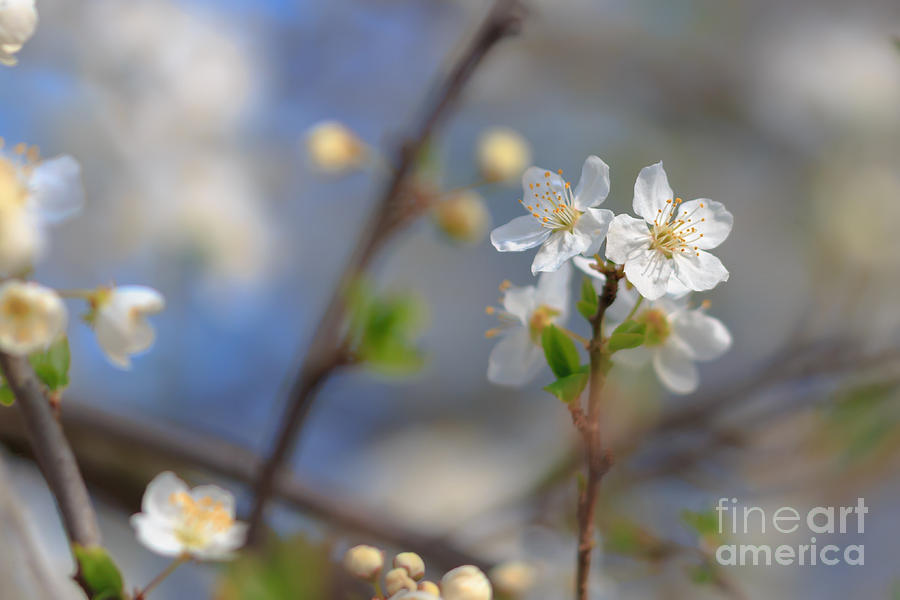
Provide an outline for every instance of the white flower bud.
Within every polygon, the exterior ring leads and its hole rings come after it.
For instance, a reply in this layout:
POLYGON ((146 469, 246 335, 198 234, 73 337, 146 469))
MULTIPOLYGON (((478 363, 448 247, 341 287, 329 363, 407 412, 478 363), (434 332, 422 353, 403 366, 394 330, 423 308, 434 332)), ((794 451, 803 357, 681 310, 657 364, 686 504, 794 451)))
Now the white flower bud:
POLYGON ((511 180, 520 176, 531 161, 531 149, 527 140, 514 130, 506 128, 492 128, 483 133, 479 140, 477 152, 479 166, 483 177, 489 181, 504 181, 511 180))
POLYGON ((384 555, 382 551, 374 547, 366 545, 358 545, 348 550, 345 555, 344 560, 344 566, 347 571, 354 576, 362 580, 371 581, 375 579, 381 571, 384 565, 384 555))
POLYGON ((425 565, 423 560, 418 554, 411 552, 404 552, 395 556, 393 560, 393 567, 405 569, 409 577, 417 581, 421 579, 425 573, 425 565))
POLYGON ((439 592, 432 593, 425 591, 407 591, 403 590, 394 595, 389 597, 389 600, 434 600, 435 598, 439 598, 439 592))
POLYGON ((418 590, 423 593, 438 598, 440 597, 440 590, 437 584, 433 582, 425 580, 418 583, 418 590))
POLYGON ((110 362, 122 368, 130 368, 130 355, 145 351, 151 347, 155 339, 155 333, 145 317, 162 311, 165 305, 164 297, 154 289, 142 286, 123 286, 98 291, 96 299, 96 308, 93 320, 94 327, 98 341, 110 362))
POLYGON ((64 332, 67 322, 67 313, 64 303, 55 291, 34 283, 13 280, 0 284, 0 350, 15 355, 23 356, 46 348, 64 332))
POLYGON ((385 589, 388 595, 393 595, 403 591, 414 591, 417 589, 416 584, 409 576, 407 572, 404 568, 396 568, 387 572, 385 576, 385 589))
POLYGON ((17 62, 14 56, 34 33, 38 19, 34 0, 0 0, 0 64, 13 65, 17 62))
POLYGON ((439 202, 434 209, 434 218, 439 229, 453 241, 464 243, 475 243, 483 239, 490 225, 490 215, 481 196, 472 190, 465 190, 454 194, 448 198, 439 202))
POLYGON ((492 569, 490 574, 490 578, 496 590, 500 593, 514 597, 519 597, 526 593, 534 584, 535 580, 535 575, 534 568, 530 565, 526 563, 518 561, 511 561, 499 565, 492 569))
POLYGON ((466 565, 452 570, 445 574, 441 582, 441 588, 444 600, 492 600, 492 588, 489 580, 481 570, 474 566, 466 565))
POLYGON ((314 167, 330 174, 338 174, 358 168, 364 164, 368 153, 368 149, 365 143, 353 132, 340 122, 332 121, 323 121, 311 127, 306 136, 306 146, 310 160, 314 167))

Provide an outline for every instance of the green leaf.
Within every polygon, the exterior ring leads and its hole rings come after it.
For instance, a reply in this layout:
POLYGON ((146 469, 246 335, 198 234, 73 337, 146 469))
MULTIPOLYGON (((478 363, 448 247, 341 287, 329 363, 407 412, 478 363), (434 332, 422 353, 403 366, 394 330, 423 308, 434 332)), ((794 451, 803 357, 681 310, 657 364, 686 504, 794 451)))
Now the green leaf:
POLYGON ((118 568, 103 547, 97 546, 85 547, 74 543, 73 550, 78 566, 78 579, 86 586, 92 600, 118 600, 124 597, 122 576, 118 568))
POLYGON ((646 324, 639 323, 633 320, 630 320, 623 323, 614 330, 610 337, 608 344, 608 349, 612 353, 620 350, 634 348, 643 344, 645 340, 646 330, 646 324))
POLYGON ((578 371, 580 367, 580 361, 577 349, 573 341, 557 327, 552 324, 545 327, 541 334, 541 340, 546 359, 551 369, 558 379, 564 378, 578 371))
POLYGON ((0 404, 7 406, 11 406, 15 402, 15 398, 13 393, 10 387, 4 383, 0 388, 0 404))
POLYGON ((51 345, 46 351, 33 353, 28 357, 37 377, 52 391, 56 391, 65 388, 69 382, 68 374, 70 365, 70 352, 67 337, 63 336, 51 345))
POLYGON ((590 321, 596 314, 598 309, 598 296, 594 288, 591 278, 584 276, 581 287, 581 296, 580 300, 576 302, 576 307, 580 314, 586 319, 590 321))
POLYGON ((564 402, 568 403, 578 398, 586 386, 589 380, 589 366, 585 365, 577 372, 560 378, 542 389, 552 394, 564 402))

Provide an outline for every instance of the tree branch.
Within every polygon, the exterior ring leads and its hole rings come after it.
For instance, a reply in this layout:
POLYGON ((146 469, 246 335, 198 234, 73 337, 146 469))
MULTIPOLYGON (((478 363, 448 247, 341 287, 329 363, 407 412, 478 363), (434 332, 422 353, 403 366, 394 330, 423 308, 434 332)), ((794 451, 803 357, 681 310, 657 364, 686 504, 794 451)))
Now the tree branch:
POLYGON ((374 255, 393 234, 420 214, 426 207, 420 204, 405 208, 401 206, 408 180, 423 149, 459 98, 463 89, 490 49, 501 39, 516 32, 524 15, 520 0, 496 0, 487 18, 439 87, 420 124, 400 148, 392 175, 361 235, 359 243, 350 258, 308 345, 303 364, 289 391, 288 402, 276 440, 261 470, 255 486, 256 498, 249 520, 249 543, 258 542, 266 506, 273 492, 278 473, 292 452, 319 389, 324 382, 342 364, 343 330, 345 313, 344 296, 346 289, 366 268, 374 255))

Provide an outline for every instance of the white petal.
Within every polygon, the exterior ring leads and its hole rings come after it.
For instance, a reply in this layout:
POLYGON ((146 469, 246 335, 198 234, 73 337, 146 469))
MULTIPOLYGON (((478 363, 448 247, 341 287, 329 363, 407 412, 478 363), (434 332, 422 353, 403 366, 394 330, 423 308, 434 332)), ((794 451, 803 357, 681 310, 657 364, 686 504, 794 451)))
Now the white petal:
POLYGON ((546 305, 556 309, 561 312, 558 322, 563 320, 569 304, 571 275, 572 271, 569 263, 565 263, 556 271, 542 273, 539 278, 535 298, 535 306, 546 305))
POLYGON ((606 238, 610 224, 613 219, 614 215, 612 211, 605 209, 587 208, 577 221, 574 228, 576 232, 579 232, 591 238, 591 245, 582 253, 586 256, 592 256, 598 253, 602 244, 606 238))
POLYGON ((648 248, 632 256, 625 264, 625 273, 629 282, 635 287, 640 294, 649 300, 655 300, 662 297, 666 293, 668 282, 673 273, 672 260, 667 259, 660 253, 648 248))
POLYGON ((565 180, 556 172, 539 167, 533 166, 526 169, 522 176, 523 194, 523 201, 526 206, 531 204, 542 197, 548 188, 556 195, 566 197, 565 180))
POLYGON ((156 476, 148 485, 142 498, 142 512, 154 518, 164 520, 175 518, 180 512, 178 506, 171 502, 172 494, 189 493, 188 485, 169 470, 156 476))
POLYGON ((689 235, 691 245, 695 245, 702 249, 711 249, 717 247, 728 237, 733 225, 733 215, 719 202, 706 199, 696 199, 682 204, 679 208, 679 218, 690 219, 690 225, 696 229, 696 234, 703 234, 701 238, 694 235, 689 235))
POLYGON ((586 160, 583 166, 581 177, 574 193, 574 207, 581 211, 601 204, 607 196, 610 190, 609 166, 597 156, 591 155, 586 160))
POLYGON ((534 378, 540 369, 543 358, 542 349, 535 345, 531 340, 528 328, 523 326, 508 331, 496 345, 490 353, 487 374, 489 381, 499 385, 520 386, 527 384, 534 378))
POLYGON ((717 284, 728 280, 730 274, 718 258, 708 252, 701 250, 694 254, 688 253, 674 253, 673 260, 675 267, 675 274, 684 285, 695 291, 704 291, 714 288, 717 284))
POLYGON ((560 268, 567 260, 581 253, 591 245, 591 238, 579 233, 571 233, 567 231, 554 231, 538 251, 532 264, 532 274, 542 271, 554 271, 560 268))
POLYGON ((172 528, 166 523, 153 518, 148 515, 142 513, 131 516, 130 522, 136 532, 136 536, 139 542, 152 551, 164 556, 178 556, 184 551, 184 547, 177 539, 172 528))
POLYGON ((683 298, 693 290, 681 282, 678 278, 673 276, 669 278, 666 290, 666 295, 674 299, 678 299, 683 298))
POLYGON ((682 340, 693 356, 695 360, 707 361, 716 359, 726 352, 732 344, 732 336, 724 324, 719 320, 705 314, 701 309, 676 312, 671 319, 672 335, 682 340))
POLYGON ((648 223, 653 223, 656 219, 660 210, 666 210, 666 200, 674 199, 673 191, 668 183, 667 176, 663 167, 663 162, 643 168, 639 174, 635 184, 634 191, 633 208, 636 213, 644 218, 648 223))
POLYGON ((625 264, 630 257, 649 248, 651 239, 648 227, 642 220, 624 214, 615 216, 609 226, 606 251, 607 258, 618 264, 625 264))
POLYGON ((631 368, 639 368, 647 364, 651 360, 652 354, 651 350, 644 346, 618 351, 612 357, 614 365, 622 365, 631 368))
POLYGON ((59 223, 73 216, 82 210, 85 202, 85 197, 81 179, 81 169, 79 163, 71 156, 66 155, 42 162, 35 167, 29 179, 30 199, 33 208, 43 222, 52 224, 59 223))
POLYGON ((587 275, 598 280, 602 286, 606 279, 604 274, 593 268, 597 263, 596 259, 583 256, 577 256, 572 258, 572 263, 580 270, 587 275))
POLYGON ((120 302, 127 306, 136 308, 141 314, 152 314, 157 313, 163 310, 165 306, 165 300, 161 293, 154 289, 146 286, 134 285, 118 286, 114 292, 120 302))
POLYGON ((521 251, 532 248, 539 245, 549 237, 551 230, 542 227, 534 217, 525 215, 515 218, 508 223, 496 228, 491 232, 490 239, 495 248, 500 252, 521 251))
POLYGON ((233 518, 235 514, 235 500, 232 493, 218 486, 212 485, 202 485, 194 488, 190 491, 190 495, 195 501, 199 501, 205 497, 209 498, 215 503, 220 503, 226 512, 233 518))
POLYGON ((240 522, 235 522, 228 530, 216 535, 205 548, 193 551, 192 554, 200 560, 213 561, 229 560, 236 557, 236 553, 244 544, 246 540, 247 528, 247 524, 240 522))
POLYGON ((535 297, 536 293, 536 286, 512 286, 504 292, 502 303, 504 310, 517 317, 523 325, 527 325, 530 314, 534 309, 536 305, 535 297))
POLYGON ((677 347, 671 346, 667 343, 655 350, 653 357, 654 368, 660 380, 666 388, 677 394, 687 394, 696 390, 699 383, 698 373, 696 367, 686 353, 677 347))
POLYGON ((144 351, 152 345, 155 339, 155 332, 144 316, 163 310, 165 302, 163 296, 156 290, 143 286, 123 286, 114 289, 107 302, 99 308, 94 324, 95 333, 102 349, 113 364, 127 369, 130 365, 130 355, 144 351))

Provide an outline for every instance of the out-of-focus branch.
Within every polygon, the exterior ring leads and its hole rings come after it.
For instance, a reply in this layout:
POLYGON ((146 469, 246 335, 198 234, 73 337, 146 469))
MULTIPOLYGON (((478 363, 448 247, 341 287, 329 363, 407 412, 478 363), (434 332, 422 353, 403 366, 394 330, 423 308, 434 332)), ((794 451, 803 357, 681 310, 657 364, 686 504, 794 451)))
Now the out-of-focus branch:
MULTIPOLYGON (((138 420, 112 414, 67 398, 62 405, 61 418, 89 486, 107 500, 112 501, 129 511, 138 509, 147 482, 160 471, 168 469, 199 471, 249 484, 254 482, 261 464, 260 458, 250 450, 210 435, 143 418, 138 420)), ((450 568, 463 564, 490 566, 483 559, 453 547, 450 543, 418 533, 375 513, 368 507, 356 506, 338 497, 309 489, 290 476, 281 476, 274 483, 274 497, 363 541, 374 540, 419 553, 429 558, 439 566, 450 568)), ((29 452, 23 425, 14 419, 0 419, 0 440, 16 451, 29 452)))
POLYGON ((48 399, 27 358, 0 353, 0 368, 15 397, 26 427, 37 462, 58 505, 67 534, 71 542, 87 547, 101 544, 101 539, 95 513, 86 487, 74 455, 60 425, 55 418, 48 399))
POLYGON ((422 213, 426 205, 418 201, 404 207, 403 202, 417 195, 407 193, 408 181, 424 148, 459 98, 463 89, 488 52, 501 39, 516 32, 525 14, 519 0, 496 0, 486 19, 438 88, 422 120, 399 150, 391 177, 360 237, 359 243, 351 256, 308 345, 300 371, 290 388, 287 407, 280 421, 280 429, 275 442, 257 478, 255 503, 249 518, 249 543, 259 541, 262 522, 267 504, 273 493, 278 473, 292 452, 313 403, 317 390, 334 371, 345 363, 346 351, 343 334, 345 313, 344 295, 348 286, 365 270, 377 250, 398 230, 422 213))

